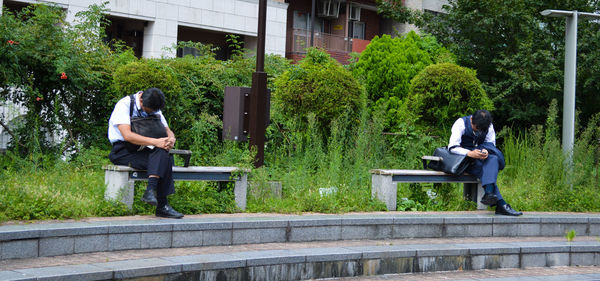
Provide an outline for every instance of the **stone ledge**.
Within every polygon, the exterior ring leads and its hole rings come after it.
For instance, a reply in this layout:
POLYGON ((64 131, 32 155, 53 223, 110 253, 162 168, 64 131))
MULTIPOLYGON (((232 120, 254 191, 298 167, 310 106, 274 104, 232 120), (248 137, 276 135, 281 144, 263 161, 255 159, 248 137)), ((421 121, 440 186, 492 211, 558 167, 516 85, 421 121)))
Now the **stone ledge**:
POLYGON ((377 274, 416 272, 429 272, 449 270, 461 270, 547 266, 599 265, 598 252, 598 242, 580 242, 576 244, 564 242, 530 242, 528 243, 499 243, 489 244, 481 243, 428 245, 430 244, 397 246, 314 248, 241 252, 229 254, 213 254, 156 258, 88 264, 46 267, 9 271, 0 271, 0 280, 103 280, 137 278, 156 276, 172 276, 189 273, 222 271, 224 275, 233 270, 241 269, 252 274, 264 274, 254 279, 268 279, 277 271, 277 277, 285 279, 288 270, 293 270, 293 276, 297 277, 298 270, 303 272, 302 278, 319 278, 340 277, 340 270, 344 269, 346 276, 360 276, 366 273, 377 274))
POLYGON ((566 230, 575 229, 578 236, 591 236, 600 235, 600 216, 587 214, 577 215, 535 215, 519 217, 508 217, 478 214, 473 216, 463 215, 397 215, 367 214, 365 215, 335 215, 229 218, 195 218, 179 220, 169 219, 160 219, 133 221, 83 222, 0 226, 0 260, 25 258, 130 249, 171 248, 217 245, 230 245, 278 242, 301 242, 367 239, 420 238, 476 237, 563 236, 566 230), (154 237, 160 240, 159 244, 146 243, 154 237))

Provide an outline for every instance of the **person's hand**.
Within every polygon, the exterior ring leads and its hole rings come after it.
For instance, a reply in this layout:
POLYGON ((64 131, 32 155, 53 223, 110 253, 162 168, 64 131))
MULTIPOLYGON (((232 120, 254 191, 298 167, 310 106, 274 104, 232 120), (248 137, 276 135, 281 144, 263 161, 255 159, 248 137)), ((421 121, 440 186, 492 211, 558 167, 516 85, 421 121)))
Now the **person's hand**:
POLYGON ((176 140, 174 137, 168 137, 169 148, 168 150, 172 149, 174 147, 176 140))
POLYGON ((172 146, 170 146, 169 138, 167 137, 163 137, 165 138, 159 138, 155 139, 155 143, 154 146, 158 148, 164 149, 168 151, 170 150, 172 146))
POLYGON ((483 150, 475 149, 476 150, 469 151, 466 156, 477 159, 482 159, 482 160, 487 158, 488 154, 487 150, 483 150))

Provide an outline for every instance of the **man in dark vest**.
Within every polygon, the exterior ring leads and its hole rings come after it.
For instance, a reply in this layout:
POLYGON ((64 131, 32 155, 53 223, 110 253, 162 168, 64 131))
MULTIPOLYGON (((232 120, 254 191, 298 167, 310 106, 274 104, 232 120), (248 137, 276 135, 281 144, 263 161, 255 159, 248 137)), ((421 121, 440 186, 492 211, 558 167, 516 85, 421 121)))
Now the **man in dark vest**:
POLYGON ((182 218, 183 214, 176 211, 168 204, 167 196, 175 192, 172 174, 173 158, 169 154, 169 150, 173 148, 176 140, 174 134, 169 128, 166 120, 161 111, 165 104, 165 98, 163 92, 156 88, 150 88, 132 95, 123 98, 117 102, 109 120, 108 137, 112 145, 112 149, 109 155, 110 161, 117 165, 126 165, 137 169, 146 170, 149 176, 147 188, 141 200, 156 207, 155 216, 171 218, 182 218), (166 129, 167 137, 161 138, 151 138, 140 135, 131 131, 131 117, 145 117, 149 115, 157 115, 166 129), (127 143, 140 146, 132 149, 127 143))
POLYGON ((504 168, 505 164, 504 157, 501 151, 496 148, 496 138, 491 115, 487 110, 478 110, 473 115, 460 118, 456 121, 452 127, 452 132, 448 146, 451 152, 468 156, 475 159, 465 172, 476 176, 481 180, 485 193, 481 200, 481 203, 492 206, 496 206, 495 214, 502 215, 519 216, 523 213, 515 210, 504 200, 496 184, 498 172, 504 168))

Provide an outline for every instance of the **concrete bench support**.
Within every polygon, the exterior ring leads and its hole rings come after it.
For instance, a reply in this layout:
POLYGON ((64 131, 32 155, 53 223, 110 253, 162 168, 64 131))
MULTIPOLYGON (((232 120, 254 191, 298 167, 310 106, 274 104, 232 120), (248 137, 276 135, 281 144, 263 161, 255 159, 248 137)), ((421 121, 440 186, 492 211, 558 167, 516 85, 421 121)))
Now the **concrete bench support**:
POLYGON ((463 194, 466 199, 477 202, 478 209, 486 209, 487 205, 481 204, 480 201, 484 193, 479 179, 473 176, 469 175, 454 176, 443 172, 424 170, 393 170, 375 169, 370 171, 372 175, 372 196, 384 202, 390 211, 395 211, 397 202, 397 183, 464 183, 463 194))
MULTIPOLYGON (((237 205, 241 210, 245 210, 246 206, 247 182, 247 170, 235 167, 205 167, 192 166, 188 167, 173 167, 173 177, 175 181, 185 180, 190 181, 234 181, 235 185, 234 189, 235 201, 237 205)), ((108 165, 104 167, 105 171, 105 183, 106 187, 105 196, 106 200, 119 200, 125 204, 130 208, 132 208, 134 197, 134 181, 147 180, 148 176, 145 170, 138 170, 127 166, 115 165, 108 165)))

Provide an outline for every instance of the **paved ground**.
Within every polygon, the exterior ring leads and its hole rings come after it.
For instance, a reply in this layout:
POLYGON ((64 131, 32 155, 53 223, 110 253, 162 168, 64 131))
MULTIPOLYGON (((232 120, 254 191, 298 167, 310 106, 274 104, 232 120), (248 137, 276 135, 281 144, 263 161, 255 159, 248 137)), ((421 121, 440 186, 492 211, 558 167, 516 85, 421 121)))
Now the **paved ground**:
MULTIPOLYGON (((494 216, 494 211, 482 210, 478 210, 475 211, 432 212, 389 211, 381 212, 354 212, 339 214, 307 213, 277 214, 279 213, 245 213, 215 214, 187 215, 182 219, 203 218, 218 218, 257 217, 274 217, 299 216, 317 216, 354 215, 396 215, 409 216, 413 215, 417 216, 422 215, 490 215, 494 216)), ((77 222, 94 222, 109 221, 132 220, 150 220, 161 219, 151 215, 137 215, 135 216, 105 217, 93 217, 76 220, 72 219, 62 220, 25 221, 9 221, 0 223, 0 226, 4 225, 27 224, 41 224, 54 223, 77 222)), ((587 214, 594 215, 600 215, 600 213, 557 212, 525 212, 525 216, 532 215, 583 215, 587 214)))
POLYGON ((583 281, 600 280, 600 267, 555 267, 551 268, 538 268, 516 269, 483 270, 471 271, 449 272, 422 273, 412 274, 397 274, 377 276, 365 276, 346 278, 331 278, 322 280, 339 281, 380 281, 384 280, 391 281, 427 281, 450 280, 467 280, 490 281, 506 281, 510 280, 521 281, 583 281))

